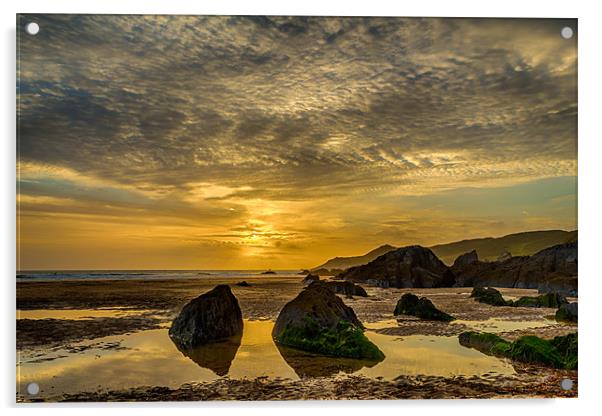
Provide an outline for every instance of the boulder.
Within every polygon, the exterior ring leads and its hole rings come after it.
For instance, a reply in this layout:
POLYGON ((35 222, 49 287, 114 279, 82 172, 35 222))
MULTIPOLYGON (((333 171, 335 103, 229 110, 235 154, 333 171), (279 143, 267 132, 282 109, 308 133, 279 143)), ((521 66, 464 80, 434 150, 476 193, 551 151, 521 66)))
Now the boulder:
POLYGON ((236 286, 243 287, 249 287, 252 285, 250 284, 249 283, 245 281, 241 281, 241 282, 236 283, 236 286))
POLYGON ((219 285, 210 291, 192 300, 184 306, 180 313, 174 320, 169 331, 169 336, 180 349, 190 349, 211 342, 222 340, 237 335, 242 334, 243 326, 242 314, 237 300, 228 285, 219 285))
POLYGON ((415 316, 425 320, 443 321, 448 322, 454 320, 455 318, 448 314, 437 309, 430 300, 425 297, 419 298, 415 295, 410 293, 406 293, 399 300, 394 311, 394 315, 398 315, 402 314, 415 316))
POLYGON ((282 345, 320 354, 341 357, 382 360, 384 355, 363 333, 364 328, 352 309, 346 305, 342 301, 329 286, 321 282, 314 282, 302 291, 298 296, 283 307, 275 323, 272 334, 274 340, 282 345))
POLYGON ((538 308, 542 307, 549 308, 557 308, 564 304, 568 303, 566 298, 556 293, 550 293, 546 294, 533 297, 527 296, 522 297, 516 301, 510 302, 511 306, 518 307, 534 307, 538 308))
POLYGON ((490 287, 485 288, 481 287, 475 287, 472 291, 470 297, 474 298, 479 302, 489 304, 495 306, 508 306, 512 303, 505 301, 502 295, 499 291, 494 288, 490 287))
POLYGON ((555 317, 556 321, 578 322, 578 302, 573 302, 561 305, 556 312, 555 317))
POLYGON ((304 285, 308 285, 316 281, 320 281, 320 276, 318 275, 309 273, 302 281, 304 285))
POLYGON ((455 276, 451 271, 430 249, 416 245, 401 248, 386 253, 367 264, 350 268, 337 276, 345 280, 355 282, 375 282, 377 286, 401 288, 418 288, 451 287, 455 282, 455 276))

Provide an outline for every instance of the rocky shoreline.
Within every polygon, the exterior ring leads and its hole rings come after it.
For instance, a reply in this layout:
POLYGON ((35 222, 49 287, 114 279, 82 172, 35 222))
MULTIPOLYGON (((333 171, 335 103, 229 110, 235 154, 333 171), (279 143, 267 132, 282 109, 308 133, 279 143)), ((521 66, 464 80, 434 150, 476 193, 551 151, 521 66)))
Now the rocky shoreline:
POLYGON ((464 377, 402 376, 393 381, 377 380, 359 376, 319 377, 298 380, 259 378, 251 380, 238 380, 223 378, 213 382, 187 384, 175 389, 164 387, 145 387, 100 393, 83 393, 53 397, 52 401, 67 402, 84 402, 157 401, 222 401, 237 400, 241 401, 288 400, 385 400, 408 399, 469 399, 538 398, 577 397, 577 376, 575 371, 554 371, 525 366, 517 376, 464 377), (574 389, 567 391, 562 389, 560 383, 565 377, 574 381, 574 389))

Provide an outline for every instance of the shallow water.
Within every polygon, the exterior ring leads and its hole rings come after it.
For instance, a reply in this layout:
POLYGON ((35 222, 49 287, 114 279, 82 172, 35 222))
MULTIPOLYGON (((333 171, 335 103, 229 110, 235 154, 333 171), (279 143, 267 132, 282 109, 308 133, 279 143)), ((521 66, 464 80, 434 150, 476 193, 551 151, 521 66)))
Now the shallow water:
POLYGON ((323 357, 276 345, 271 338, 273 321, 245 321, 243 337, 185 352, 179 351, 169 338, 166 329, 149 330, 125 335, 105 337, 74 344, 72 348, 62 348, 49 351, 36 351, 18 356, 17 373, 18 391, 22 393, 29 382, 40 384, 42 397, 74 392, 120 389, 146 385, 177 387, 185 383, 199 381, 210 381, 226 375, 231 378, 253 378, 263 376, 296 379, 300 377, 329 376, 346 373, 361 374, 369 377, 391 379, 401 375, 430 375, 451 376, 456 375, 513 374, 514 370, 509 362, 482 354, 475 350, 462 347, 456 337, 428 336, 409 336, 401 338, 367 331, 366 335, 386 354, 385 360, 379 363, 359 360, 323 357))
POLYGON ((131 316, 136 316, 153 314, 153 311, 121 308, 98 308, 96 309, 45 309, 23 310, 17 310, 16 315, 17 319, 34 319, 32 320, 45 319, 74 320, 82 320, 100 318, 114 317, 119 318, 131 316))

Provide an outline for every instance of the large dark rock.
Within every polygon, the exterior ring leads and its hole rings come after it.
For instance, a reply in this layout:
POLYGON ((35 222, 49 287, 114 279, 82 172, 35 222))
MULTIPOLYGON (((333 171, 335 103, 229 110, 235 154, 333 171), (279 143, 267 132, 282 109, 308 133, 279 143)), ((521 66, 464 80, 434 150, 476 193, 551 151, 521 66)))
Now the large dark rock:
POLYGON ((237 335, 242 334, 243 326, 242 314, 238 302, 227 285, 219 285, 210 291, 194 299, 188 303, 174 320, 169 331, 169 336, 180 349, 190 349, 211 342, 225 339, 237 335))
POLYGON ((386 253, 365 265, 350 268, 337 276, 345 280, 356 282, 366 282, 384 287, 410 288, 452 287, 456 281, 454 275, 450 270, 430 249, 419 246, 409 246, 386 253))
POLYGON ((511 302, 505 301, 501 293, 497 289, 490 287, 485 288, 481 287, 475 287, 472 291, 470 297, 474 298, 479 302, 489 304, 495 306, 509 306, 511 302))
POLYGON ((410 293, 406 293, 399 300, 394 311, 394 315, 398 315, 402 314, 415 316, 425 320, 443 321, 448 322, 454 320, 455 318, 448 314, 437 309, 430 300, 425 297, 419 298, 415 295, 410 293))
POLYGON ((286 346, 292 347, 324 355, 382 360, 384 356, 380 350, 366 338, 363 332, 364 327, 351 308, 346 305, 342 301, 329 286, 323 282, 314 282, 306 288, 294 299, 283 307, 275 323, 272 334, 276 342, 286 346))
POLYGON ((577 301, 572 303, 564 304, 560 306, 555 315, 555 320, 559 321, 578 322, 578 305, 577 301))
POLYGON ((513 288, 532 288, 547 292, 557 292, 566 295, 576 295, 577 287, 577 241, 547 248, 531 256, 522 256, 512 257, 501 261, 487 262, 478 261, 474 262, 460 262, 451 268, 456 276, 456 286, 489 286, 513 288))

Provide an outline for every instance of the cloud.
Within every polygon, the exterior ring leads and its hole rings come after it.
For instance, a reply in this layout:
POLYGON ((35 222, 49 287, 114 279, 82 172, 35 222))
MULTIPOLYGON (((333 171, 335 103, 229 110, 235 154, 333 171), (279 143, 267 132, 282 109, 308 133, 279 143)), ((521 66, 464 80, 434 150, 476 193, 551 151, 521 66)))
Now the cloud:
MULTIPOLYGON (((137 209, 201 226, 200 235, 228 235, 230 228, 256 220, 263 210, 284 216, 287 209, 315 209, 329 224, 351 224, 334 201, 374 196, 410 198, 471 187, 476 188, 505 187, 551 178, 576 175, 577 81, 576 39, 564 40, 558 33, 566 24, 576 28, 576 20, 536 19, 341 18, 233 16, 21 15, 20 25, 34 18, 42 28, 38 35, 19 38, 19 165, 52 170, 32 179, 31 172, 21 175, 22 209, 75 211, 105 214, 109 205, 113 211, 137 209), (336 212, 332 215, 321 210, 325 205, 336 212)), ((308 241, 321 232, 316 226, 293 232, 293 222, 279 217, 281 224, 263 232, 268 239, 283 235, 308 241)), ((304 213, 305 221, 317 220, 304 213)))

